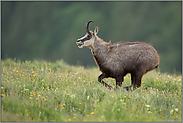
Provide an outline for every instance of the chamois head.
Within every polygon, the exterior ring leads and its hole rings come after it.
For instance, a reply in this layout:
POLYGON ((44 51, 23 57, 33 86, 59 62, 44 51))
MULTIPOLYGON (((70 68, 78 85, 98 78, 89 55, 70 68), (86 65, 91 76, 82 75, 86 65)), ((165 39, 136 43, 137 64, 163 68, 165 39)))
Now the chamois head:
POLYGON ((76 45, 80 48, 87 47, 93 47, 96 35, 97 35, 99 28, 99 27, 97 24, 94 31, 95 32, 89 31, 89 23, 94 21, 86 21, 86 30, 87 34, 86 32, 85 36, 81 37, 83 38, 78 39, 76 43, 78 44, 76 45))

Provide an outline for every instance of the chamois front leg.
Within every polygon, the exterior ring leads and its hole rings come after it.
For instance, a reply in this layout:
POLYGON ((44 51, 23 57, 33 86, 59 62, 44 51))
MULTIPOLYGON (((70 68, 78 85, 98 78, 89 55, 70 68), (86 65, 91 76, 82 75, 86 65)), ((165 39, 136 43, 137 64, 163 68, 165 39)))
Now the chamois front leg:
POLYGON ((98 77, 98 81, 103 84, 103 85, 111 90, 113 87, 103 81, 102 79, 106 78, 108 77, 103 74, 102 74, 98 77))

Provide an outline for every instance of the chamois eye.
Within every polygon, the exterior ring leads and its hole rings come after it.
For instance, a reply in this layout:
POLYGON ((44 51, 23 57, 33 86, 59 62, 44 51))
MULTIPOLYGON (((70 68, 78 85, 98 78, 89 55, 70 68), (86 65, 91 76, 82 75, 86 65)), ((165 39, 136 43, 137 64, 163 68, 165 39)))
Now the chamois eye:
POLYGON ((89 35, 86 37, 90 38, 93 36, 89 35))

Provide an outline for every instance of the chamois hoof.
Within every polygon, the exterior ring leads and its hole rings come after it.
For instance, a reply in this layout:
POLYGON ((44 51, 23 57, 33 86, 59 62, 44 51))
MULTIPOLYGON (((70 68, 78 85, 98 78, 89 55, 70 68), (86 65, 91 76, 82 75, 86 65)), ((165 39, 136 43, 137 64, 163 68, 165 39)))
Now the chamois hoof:
POLYGON ((114 89, 113 88, 113 87, 109 85, 107 88, 110 90, 114 89))
POLYGON ((125 89, 127 91, 132 91, 136 89, 132 86, 126 86, 128 87, 123 87, 123 89, 125 89))

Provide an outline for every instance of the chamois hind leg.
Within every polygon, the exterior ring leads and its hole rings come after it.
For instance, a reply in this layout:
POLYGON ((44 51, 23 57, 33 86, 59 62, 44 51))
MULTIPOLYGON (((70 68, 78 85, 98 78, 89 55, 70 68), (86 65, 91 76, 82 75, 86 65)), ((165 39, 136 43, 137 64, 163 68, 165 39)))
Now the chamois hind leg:
POLYGON ((135 74, 133 73, 131 73, 131 86, 134 85, 135 81, 135 74))
POLYGON ((98 77, 98 81, 103 84, 103 85, 111 90, 113 87, 103 81, 102 79, 107 78, 107 76, 103 74, 102 74, 98 77))
POLYGON ((127 91, 132 90, 133 87, 133 91, 134 90, 139 87, 141 86, 141 81, 143 74, 141 73, 137 73, 135 74, 131 74, 131 85, 123 88, 127 90, 127 91))
POLYGON ((136 75, 135 78, 136 81, 135 82, 133 85, 133 86, 135 89, 140 87, 141 85, 141 80, 143 75, 144 74, 140 73, 136 75))
POLYGON ((143 74, 144 73, 131 73, 131 85, 123 88, 126 89, 128 91, 133 89, 134 90, 139 87, 141 86, 141 81, 143 74))
POLYGON ((122 82, 124 81, 124 76, 119 76, 115 78, 116 80, 116 88, 118 88, 122 86, 122 82))

